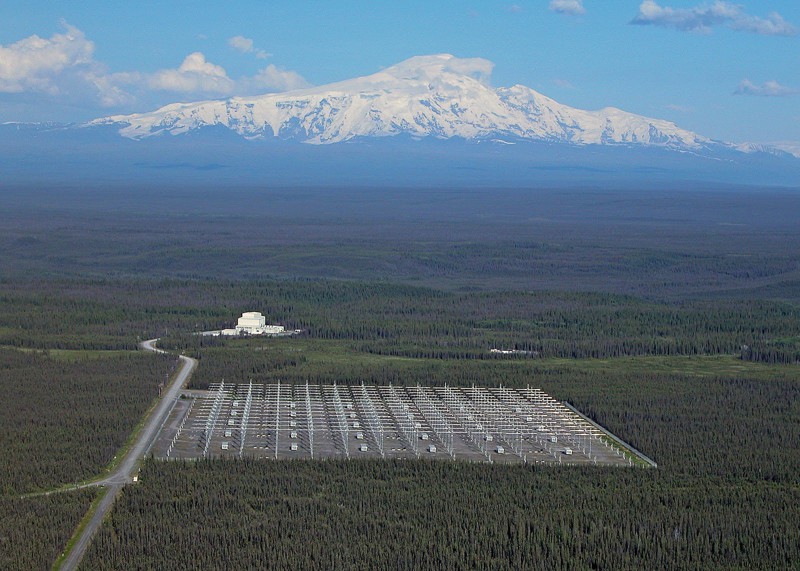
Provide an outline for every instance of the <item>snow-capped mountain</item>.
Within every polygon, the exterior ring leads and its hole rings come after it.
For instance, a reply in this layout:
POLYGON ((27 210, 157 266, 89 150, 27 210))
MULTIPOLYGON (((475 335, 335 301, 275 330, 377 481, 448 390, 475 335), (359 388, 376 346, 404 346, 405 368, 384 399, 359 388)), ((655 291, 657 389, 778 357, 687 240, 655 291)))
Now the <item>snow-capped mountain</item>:
POLYGON ((746 143, 735 145, 736 149, 742 152, 749 153, 766 153, 779 156, 786 155, 790 155, 796 158, 800 158, 800 143, 786 142, 777 142, 768 144, 746 143))
POLYGON ((492 63, 481 59, 463 59, 443 54, 414 57, 372 75, 323 86, 276 94, 189 103, 174 103, 152 112, 108 117, 91 121, 87 126, 111 125, 119 127, 119 133, 127 138, 140 139, 167 134, 178 135, 211 126, 223 126, 246 138, 269 138, 290 139, 315 144, 337 143, 363 137, 389 137, 402 134, 417 138, 517 141, 521 140, 608 145, 612 144, 647 145, 686 150, 698 149, 712 143, 709 139, 678 127, 672 122, 644 117, 613 108, 587 111, 565 106, 521 84, 508 88, 493 88, 485 81, 492 63))

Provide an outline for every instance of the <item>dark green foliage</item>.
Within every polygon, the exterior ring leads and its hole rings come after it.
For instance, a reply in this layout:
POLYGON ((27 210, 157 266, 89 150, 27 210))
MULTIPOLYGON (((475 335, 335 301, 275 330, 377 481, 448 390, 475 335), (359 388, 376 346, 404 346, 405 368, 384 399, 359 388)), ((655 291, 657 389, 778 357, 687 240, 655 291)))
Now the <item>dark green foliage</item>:
MULTIPOLYGON (((535 568, 662 569, 789 569, 800 559, 800 454, 800 381, 792 369, 774 378, 723 379, 675 374, 646 374, 581 372, 568 367, 532 372, 518 363, 486 363, 508 384, 517 385, 531 379, 554 395, 571 401, 659 462, 659 469, 632 469, 535 467, 418 461, 246 461, 149 462, 143 472, 143 484, 127 489, 89 553, 87 568, 112 569, 121 566, 180 569, 225 567, 290 569, 373 568, 436 568, 503 569, 535 568)), ((457 371, 448 379, 454 380, 477 364, 465 361, 452 363, 457 371)), ((443 365, 436 380, 449 374, 443 365)))
POLYGON ((491 354, 491 348, 516 349, 527 353, 512 358, 559 357, 588 358, 640 355, 742 354, 748 359, 772 362, 795 362, 800 351, 792 338, 800 328, 800 308, 792 304, 770 301, 734 301, 665 303, 609 294, 542 292, 506 292, 457 294, 406 286, 320 281, 214 282, 84 280, 38 283, 0 282, 0 345, 46 348, 85 349, 133 349, 138 338, 162 337, 164 347, 189 349, 225 345, 223 341, 195 336, 191 332, 232 326, 242 310, 257 310, 289 329, 302 329, 308 338, 350 340, 359 351, 383 355, 456 359, 485 359, 508 358, 491 354))
POLYGON ((731 480, 759 480, 798 484, 800 480, 800 391, 800 380, 793 370, 768 380, 741 378, 706 378, 677 374, 576 373, 567 371, 553 372, 543 378, 542 388, 558 398, 567 399, 585 414, 651 457, 668 472, 684 477, 700 475, 731 480))
POLYGON ((86 569, 144 568, 397 569, 512 569, 597 568, 608 569, 789 568, 800 556, 800 532, 796 526, 798 491, 795 487, 740 483, 725 485, 648 470, 532 468, 439 462, 379 461, 321 462, 221 462, 149 463, 143 472, 144 484, 128 488, 87 554, 86 569))
POLYGON ((742 359, 753 361, 771 363, 800 363, 800 337, 792 337, 788 338, 779 338, 755 341, 752 347, 746 345, 742 347, 741 352, 742 359))
POLYGON ((597 189, 593 185, 583 188, 464 189, 460 188, 397 189, 387 188, 275 188, 266 183, 255 188, 237 188, 234 181, 224 187, 192 188, 14 188, 6 184, 0 194, 0 275, 33 278, 90 277, 216 279, 314 278, 385 281, 425 285, 452 291, 509 290, 608 291, 660 299, 680 299, 716 296, 741 299, 772 298, 800 300, 800 227, 797 223, 800 197, 796 191, 765 188, 657 188, 597 189))
MULTIPOLYGON (((290 355, 283 353, 269 350, 255 351, 235 351, 222 348, 208 348, 195 353, 201 363, 190 381, 192 388, 206 388, 209 384, 223 380, 234 383, 245 382, 249 380, 258 381, 299 378, 295 368, 306 360, 302 354, 290 355)), ((342 380, 347 378, 347 372, 342 370, 342 380)))
MULTIPOLYGON (((590 568, 603 569, 792 568, 798 561, 799 386, 791 367, 799 360, 800 238, 797 193, 767 190, 653 191, 536 190, 424 191, 279 189, 103 192, 60 189, 32 192, 7 190, 0 197, 0 345, 40 349, 134 349, 138 339, 161 337, 165 347, 184 349, 202 359, 195 383, 256 380, 534 385, 571 402, 658 461, 661 468, 653 470, 569 470, 415 462, 146 464, 143 485, 129 487, 86 561, 85 568, 590 568), (554 364, 550 357, 586 357, 722 355, 789 366, 768 368, 774 377, 688 373, 681 358, 659 371, 628 370, 624 358, 592 371, 569 363, 554 364), (225 341, 191 336, 190 332, 231 326, 242 310, 261 310, 269 320, 306 331, 299 340, 225 341), (516 356, 492 356, 491 348, 526 350, 516 356)), ((155 394, 149 366, 157 380, 169 365, 152 356, 73 363, 3 350, 0 377, 14 380, 0 409, 4 458, 0 475, 5 491, 45 487, 91 475, 108 462, 155 394), (54 420, 41 431, 28 419, 41 406, 54 420), (96 386, 117 382, 109 399, 97 402, 96 386), (62 382, 86 396, 77 402, 59 392, 62 382), (87 441, 89 429, 117 435, 108 440, 87 441), (78 442, 64 441, 66 428, 83 435, 78 442)), ((68 535, 69 521, 47 497, 28 519, 14 499, 2 498, 0 528, 32 541, 19 549, 39 557, 24 568, 46 567, 68 535)), ((0 555, 5 555, 9 534, 0 531, 0 555)))
POLYGON ((158 385, 166 380, 175 363, 174 357, 137 353, 74 360, 56 359, 40 353, 0 348, 0 391, 4 396, 0 401, 0 482, 4 495, 49 488, 95 476, 113 459, 149 406, 158 395, 158 385))
POLYGON ((23 571, 48 570, 59 555, 98 492, 94 489, 85 489, 50 495, 24 498, 0 496, 0 569, 7 571, 23 571))

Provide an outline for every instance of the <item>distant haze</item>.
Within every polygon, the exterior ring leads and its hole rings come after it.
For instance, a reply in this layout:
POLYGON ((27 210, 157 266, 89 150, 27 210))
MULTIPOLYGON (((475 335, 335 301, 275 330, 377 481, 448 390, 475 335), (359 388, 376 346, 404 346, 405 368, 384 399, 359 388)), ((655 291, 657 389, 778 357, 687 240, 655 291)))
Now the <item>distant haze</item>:
POLYGON ((409 59, 370 76, 279 94, 170 105, 148 113, 106 117, 80 125, 36 124, 7 124, 0 127, 0 141, 7 182, 151 184, 190 184, 215 180, 221 183, 303 186, 358 185, 452 186, 611 185, 627 183, 649 186, 682 181, 743 183, 761 185, 799 185, 800 160, 780 148, 760 145, 735 145, 709 139, 667 121, 645 117, 614 108, 591 112, 569 107, 522 85, 495 89, 486 84, 489 62, 440 54, 409 59))
POLYGON ((382 3, 348 0, 326 4, 298 2, 282 3, 245 0, 235 3, 155 3, 150 0, 128 4, 89 1, 68 3, 34 0, 0 6, 0 121, 80 122, 103 116, 146 112, 174 103, 280 93, 368 76, 413 56, 448 53, 470 64, 469 71, 493 87, 527 86, 574 109, 596 110, 612 106, 637 115, 662 119, 709 138, 737 143, 800 142, 798 103, 800 85, 796 71, 800 23, 800 4, 792 0, 631 0, 627 2, 601 2, 594 0, 465 3, 453 0, 382 3))

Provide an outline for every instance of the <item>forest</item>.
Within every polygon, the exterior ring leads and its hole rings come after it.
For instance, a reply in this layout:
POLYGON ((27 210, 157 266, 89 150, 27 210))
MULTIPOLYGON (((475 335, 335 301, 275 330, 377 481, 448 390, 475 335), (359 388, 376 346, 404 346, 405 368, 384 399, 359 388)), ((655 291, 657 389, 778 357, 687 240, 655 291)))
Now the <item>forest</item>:
POLYGON ((172 357, 124 353, 91 357, 79 356, 75 361, 64 355, 55 357, 36 352, 0 348, 0 392, 13 397, 0 400, 0 446, 4 450, 0 462, 0 478, 4 495, 45 490, 95 477, 114 459, 147 409, 158 396, 158 384, 165 381, 176 363, 172 357))
MULTIPOLYGON (((402 285, 313 280, 254 282, 63 280, 33 284, 6 279, 2 289, 3 383, 20 398, 7 401, 6 494, 55 486, 100 472, 115 454, 175 361, 132 351, 138 339, 162 334, 162 346, 196 355, 201 362, 192 385, 200 388, 221 378, 352 383, 365 382, 534 385, 572 404, 659 463, 655 476, 641 471, 543 471, 487 466, 418 466, 409 475, 405 464, 339 466, 335 463, 270 465, 201 463, 191 465, 148 463, 141 484, 126 490, 89 554, 87 568, 118 568, 124 561, 140 567, 190 568, 199 561, 212 568, 232 562, 249 567, 266 556, 276 568, 384 566, 390 553, 404 553, 401 566, 513 567, 517 565, 635 567, 652 560, 671 567, 728 567, 741 560, 746 568, 782 568, 793 552, 800 431, 800 372, 787 351, 780 359, 753 359, 742 346, 789 344, 799 311, 783 301, 688 301, 675 304, 613 294, 541 292, 455 293, 402 285), (189 331, 225 326, 242 307, 263 309, 270 320, 305 330, 298 338, 224 340, 193 335, 189 331), (181 537, 208 537, 206 549, 171 537, 165 518, 195 523, 179 526, 181 537), (494 357, 487 350, 495 346, 524 348, 536 354, 494 357), (330 551, 325 545, 350 544, 348 528, 363 538, 360 548, 330 551), (330 526, 330 505, 338 505, 347 527, 330 526), (417 536, 427 538, 428 552, 409 548, 417 536), (506 511, 479 504, 472 497, 491 498, 506 511), (265 490, 273 485, 285 489, 281 503, 265 490), (279 516, 287 534, 264 527, 279 516), (320 542, 297 548, 311 529, 320 542), (453 499, 452 482, 472 493, 453 499), (316 491, 302 487, 309 481, 328 484, 316 491), (393 512, 404 524, 390 533, 393 512), (27 416, 39 406, 56 414, 27 416), (133 296, 136 290, 159 292, 158 296, 133 296), (247 491, 231 493, 226 486, 244 486, 247 491), (99 385, 109 389, 97 402, 99 385), (443 521, 464 521, 455 529, 443 521), (542 498, 530 490, 550 490, 542 498)), ((76 521, 59 515, 60 526, 62 535, 76 521)), ((43 525, 52 516, 40 512, 43 525)))
MULTIPOLYGON (((702 404, 693 413, 664 399, 660 416, 652 411, 627 420, 632 425, 651 418, 650 431, 665 434, 660 443, 650 443, 657 456, 669 460, 666 468, 657 470, 510 466, 426 461, 259 461, 149 462, 142 473, 143 483, 127 490, 94 543, 86 559, 86 568, 113 569, 123 565, 176 569, 267 566, 277 569, 383 568, 428 569, 677 568, 789 569, 797 562, 800 533, 796 525, 798 493, 796 453, 770 460, 771 443, 758 433, 739 445, 737 438, 715 439, 720 413, 703 418, 711 410, 702 404), (710 438, 697 438, 667 451, 668 442, 702 431, 710 438), (722 457, 706 453, 721 445, 733 448, 722 457), (764 446, 763 452, 740 457, 749 446, 764 446), (696 454, 680 455, 689 446, 696 447, 696 454), (677 423, 666 415, 680 416, 677 423)), ((754 387, 738 382, 732 390, 741 399, 754 387)), ((771 427, 780 430, 793 422, 785 412, 771 427)), ((633 403, 617 397, 617 407, 635 411, 633 403)), ((782 446, 797 446, 797 430, 782 446)))
POLYGON ((109 569, 126 561, 142 566, 178 568, 237 566, 252 567, 266 560, 273 568, 474 568, 478 569, 555 568, 791 568, 797 559, 800 534, 796 525, 800 458, 800 370, 795 366, 757 364, 734 358, 667 357, 593 360, 380 360, 373 356, 347 368, 335 344, 286 339, 246 341, 235 350, 235 342, 211 348, 202 361, 221 364, 210 369, 236 371, 233 362, 255 366, 248 373, 292 379, 292 369, 311 365, 331 380, 354 382, 371 374, 371 382, 500 383, 516 386, 532 383, 571 403, 659 462, 658 470, 578 469, 491 466, 441 462, 224 462, 149 462, 143 473, 144 484, 127 490, 93 547, 86 564, 109 569), (186 541, 168 522, 187 521, 190 535, 203 542, 186 541))
POLYGON ((788 364, 800 359, 800 310, 796 304, 778 300, 656 301, 617 294, 543 291, 455 293, 413 286, 325 280, 235 281, 208 281, 80 279, 35 283, 19 279, 0 282, 0 345, 28 348, 87 350, 135 349, 138 339, 161 337, 163 347, 189 349, 225 342, 196 336, 194 332, 232 326, 243 310, 257 308, 269 319, 293 329, 302 329, 306 338, 348 340, 358 351, 381 355, 458 359, 488 359, 492 348, 524 350, 534 357, 599 358, 638 355, 681 355, 736 354, 745 359, 788 364))
POLYGON ((179 187, 108 188, 91 184, 69 188, 7 187, 0 196, 0 209, 5 215, 0 228, 0 277, 23 277, 36 281, 69 278, 172 279, 250 282, 302 278, 417 285, 453 292, 488 291, 567 291, 618 293, 659 300, 736 299, 775 299, 800 301, 800 233, 796 214, 800 209, 800 195, 791 189, 681 184, 660 188, 649 186, 613 189, 578 188, 438 188, 416 189, 384 187, 302 188, 240 187, 233 180, 227 188, 179 187))
POLYGON ((494 191, 488 202, 483 193, 340 190, 272 191, 193 194, 142 191, 106 194, 72 189, 69 203, 40 190, 35 209, 23 191, 0 196, 7 215, 0 224, 0 388, 14 397, 0 401, 2 508, 0 568, 48 569, 95 497, 91 490, 27 496, 100 475, 111 465, 176 364, 174 357, 136 352, 139 341, 159 337, 161 347, 199 358, 190 388, 201 389, 216 381, 258 381, 536 386, 569 403, 658 462, 659 469, 569 469, 440 462, 145 462, 141 483, 126 487, 83 562, 86 569, 153 568, 600 568, 794 568, 798 559, 800 504, 800 234, 795 193, 775 190, 708 189, 698 192, 494 191), (269 321, 302 331, 297 337, 222 339, 193 334, 229 326, 247 310, 262 311, 269 321), (517 349, 517 355, 498 355, 490 349, 517 349))
POLYGON ((71 485, 101 476, 112 465, 143 415, 158 395, 158 385, 166 380, 175 365, 174 357, 118 351, 95 352, 48 350, 24 350, 0 347, 0 390, 6 397, 0 400, 0 446, 3 450, 0 466, 0 568, 11 570, 49 569, 73 533, 97 494, 97 488, 73 490, 71 485), (44 490, 56 490, 46 496, 44 490))
MULTIPOLYGON (((732 358, 662 358, 590 360, 418 360, 378 363, 373 356, 349 372, 383 374, 395 367, 393 381, 419 382, 534 384, 571 403, 658 462, 659 469, 573 469, 438 462, 379 461, 271 462, 239 461, 149 462, 142 473, 143 483, 127 490, 88 554, 87 567, 112 569, 126 561, 142 567, 196 568, 253 567, 266 560, 272 568, 474 568, 478 569, 555 568, 710 568, 789 569, 797 562, 800 532, 796 526, 800 467, 800 370, 795 366, 756 364, 732 358), (174 521, 189 522, 176 529, 174 521)), ((270 341, 246 341, 236 356, 278 354, 272 362, 284 377, 303 360, 289 360, 291 339, 282 350, 263 348, 270 341)), ((310 351, 305 364, 316 364, 334 379, 341 370, 334 346, 310 351)), ((215 362, 225 351, 217 346, 208 361, 215 362)))
POLYGON ((25 497, 0 495, 0 512, 3 516, 0 520, 0 568, 7 570, 45 570, 50 569, 90 506, 97 493, 95 489, 84 489, 43 496, 25 497))

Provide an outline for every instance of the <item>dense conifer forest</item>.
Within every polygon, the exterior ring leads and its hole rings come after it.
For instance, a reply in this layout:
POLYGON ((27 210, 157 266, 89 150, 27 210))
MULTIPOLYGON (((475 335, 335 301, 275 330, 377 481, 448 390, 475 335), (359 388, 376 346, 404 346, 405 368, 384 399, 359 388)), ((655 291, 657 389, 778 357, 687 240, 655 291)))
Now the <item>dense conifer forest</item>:
MULTIPOLYGON (((0 227, 0 276, 103 279, 111 275, 133 281, 143 277, 249 281, 269 279, 321 278, 421 285, 447 291, 574 291, 620 293, 658 300, 717 299, 779 299, 800 301, 800 228, 797 224, 800 196, 790 189, 685 186, 608 189, 582 188, 465 189, 461 188, 398 189, 394 188, 237 188, 234 184, 225 188, 145 188, 109 190, 105 188, 5 188, 0 200, 0 211, 7 213, 0 227)), ((154 290, 136 289, 136 297, 151 295, 154 290)))
POLYGON ((27 571, 50 569, 81 520, 98 492, 94 489, 83 489, 43 496, 24 497, 0 495, 0 569, 27 571))
POLYGON ((445 463, 385 462, 264 463, 250 462, 151 463, 143 473, 144 484, 129 490, 89 556, 91 564, 107 569, 124 560, 157 567, 223 566, 231 561, 246 567, 268 560, 275 568, 383 567, 397 561, 402 568, 637 567, 791 569, 800 539, 794 520, 797 516, 800 431, 797 424, 800 383, 795 369, 754 369, 740 378, 710 378, 703 375, 584 373, 568 369, 539 371, 545 389, 570 399, 620 435, 658 459, 659 470, 525 468, 445 463), (174 536, 173 521, 190 521, 193 537, 202 537, 207 548, 174 536))
POLYGON ((0 400, 1 478, 0 569, 48 569, 95 496, 90 490, 29 497, 24 494, 102 475, 176 363, 174 357, 135 353, 139 340, 160 337, 161 347, 200 359, 191 387, 202 389, 211 383, 259 381, 536 386, 575 407, 657 461, 658 469, 549 468, 438 462, 146 462, 140 484, 127 486, 84 561, 85 569, 154 568, 438 568, 789 569, 797 566, 800 474, 800 234, 796 221, 798 198, 790 192, 620 193, 521 191, 473 194, 335 191, 191 194, 102 194, 74 190, 65 206, 53 194, 45 215, 20 192, 0 195, 7 216, 0 225, 0 387, 9 398, 0 400), (247 309, 301 333, 292 337, 225 340, 193 334, 230 326, 247 309), (513 355, 498 355, 490 349, 515 349, 513 355))
POLYGON ((705 301, 668 303, 612 294, 540 292, 453 293, 408 286, 323 281, 269 282, 114 281, 106 280, 44 282, 33 287, 10 279, 2 284, 3 383, 20 396, 8 405, 6 493, 16 493, 92 476, 109 462, 175 362, 171 358, 129 352, 140 338, 162 335, 162 346, 196 355, 201 362, 192 384, 201 388, 217 380, 315 382, 537 386, 572 404, 659 462, 659 470, 541 470, 522 467, 381 463, 244 463, 147 464, 143 484, 128 489, 90 554, 88 568, 117 568, 126 561, 142 567, 222 566, 228 562, 250 567, 265 557, 276 568, 384 566, 392 553, 401 553, 400 566, 514 567, 519 566, 635 567, 650 562, 669 567, 731 566, 780 568, 798 554, 793 552, 800 448, 800 372, 794 364, 792 338, 800 315, 793 304, 777 301, 705 301), (269 319, 304 331, 297 337, 225 340, 190 333, 229 325, 241 307, 262 309, 269 319), (183 537, 208 537, 206 543, 173 539, 168 521, 194 522, 178 528, 183 537), (780 358, 758 358, 752 353, 758 345, 780 349, 780 358), (488 351, 496 347, 521 349, 525 353, 499 357, 488 351), (330 504, 339 506, 336 517, 349 525, 331 525, 330 504), (158 291, 158 296, 133 296, 134 289, 158 291), (100 401, 91 400, 101 385, 107 390, 100 401), (62 413, 44 417, 36 406, 62 413), (358 538, 354 549, 330 548, 351 543, 358 538), (283 489, 280 503, 269 489, 283 489), (472 491, 454 497, 453 488, 472 491))
POLYGON ((143 484, 128 489, 93 544, 85 568, 113 569, 125 566, 180 569, 237 567, 286 569, 441 568, 504 569, 602 568, 607 569, 663 568, 690 569, 704 568, 791 569, 799 558, 800 534, 797 525, 797 458, 790 459, 783 475, 764 475, 757 464, 739 463, 741 477, 729 473, 716 457, 680 459, 676 465, 662 470, 504 466, 424 461, 259 461, 150 462, 143 471, 143 484))
POLYGON ((27 281, 0 282, 0 344, 20 347, 81 350, 100 349, 136 349, 137 338, 162 337, 164 347, 185 348, 220 343, 216 340, 194 336, 192 332, 232 326, 243 308, 259 308, 267 318, 314 339, 350 340, 359 351, 382 355, 460 359, 488 359, 492 348, 515 349, 527 352, 529 357, 598 358, 637 355, 676 355, 735 354, 751 360, 791 364, 800 358, 800 310, 795 304, 778 301, 731 300, 683 302, 656 302, 634 297, 609 294, 538 292, 448 293, 426 288, 381 284, 317 280, 249 282, 195 281, 131 281, 106 279, 45 282, 32 287, 27 281))
POLYGON ((0 445, 4 453, 0 457, 0 480, 4 494, 15 494, 52 488, 94 477, 115 457, 147 409, 158 395, 158 385, 166 380, 175 363, 173 357, 125 353, 96 356, 62 354, 56 357, 36 352, 27 352, 11 349, 0 349, 0 391, 10 398, 0 399, 0 445))

